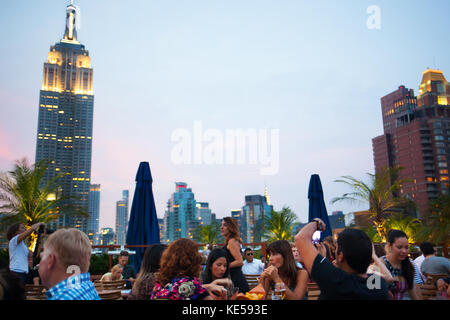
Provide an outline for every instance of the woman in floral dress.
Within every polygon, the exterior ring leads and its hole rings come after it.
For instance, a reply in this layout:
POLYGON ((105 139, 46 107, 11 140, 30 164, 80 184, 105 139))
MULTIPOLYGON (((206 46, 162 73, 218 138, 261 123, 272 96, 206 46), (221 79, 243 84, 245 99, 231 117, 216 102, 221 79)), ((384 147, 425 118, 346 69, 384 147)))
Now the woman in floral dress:
POLYGON ((161 260, 161 265, 151 297, 152 300, 212 300, 212 298, 207 290, 202 284, 199 278, 201 270, 201 264, 202 258, 198 250, 198 246, 193 240, 183 238, 175 241, 164 251, 161 260))

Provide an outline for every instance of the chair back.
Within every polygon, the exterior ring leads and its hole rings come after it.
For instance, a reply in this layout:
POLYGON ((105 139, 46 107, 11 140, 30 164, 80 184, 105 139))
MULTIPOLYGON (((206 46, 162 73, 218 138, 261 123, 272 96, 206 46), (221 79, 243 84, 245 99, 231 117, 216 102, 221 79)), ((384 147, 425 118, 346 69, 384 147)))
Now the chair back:
POLYGON ((315 282, 308 282, 307 286, 308 300, 318 300, 319 297, 321 292, 317 283, 315 282))
POLYGON ((105 290, 98 292, 98 293, 101 300, 122 300, 122 297, 121 290, 105 290))
POLYGON ((435 299, 436 297, 437 291, 437 287, 431 284, 421 284, 423 285, 419 285, 419 296, 420 296, 422 300, 426 300, 435 299))
POLYGON ((34 285, 26 284, 25 287, 25 292, 26 300, 45 300, 47 299, 45 294, 46 290, 46 288, 44 286, 40 285, 34 285))
POLYGON ((124 290, 125 288, 125 284, 126 284, 125 280, 119 280, 115 281, 106 281, 102 282, 103 289, 106 290, 124 290))
POLYGON ((251 290, 257 286, 259 282, 260 274, 244 274, 244 276, 248 284, 249 288, 249 290, 251 290))
POLYGON ((425 278, 426 279, 425 284, 435 285, 438 279, 445 278, 449 277, 448 276, 448 274, 431 274, 425 273, 423 274, 425 278))
POLYGON ((103 282, 102 282, 99 280, 95 280, 94 283, 94 285, 97 291, 99 292, 104 290, 103 286, 103 282))

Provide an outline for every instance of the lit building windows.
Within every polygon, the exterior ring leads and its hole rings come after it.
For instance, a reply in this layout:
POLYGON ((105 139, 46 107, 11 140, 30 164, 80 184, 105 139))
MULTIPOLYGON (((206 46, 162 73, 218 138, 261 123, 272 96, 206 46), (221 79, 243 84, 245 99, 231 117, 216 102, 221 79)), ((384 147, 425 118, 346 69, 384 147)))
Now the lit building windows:
POLYGON ((447 97, 445 96, 438 96, 438 104, 441 105, 448 105, 447 97))

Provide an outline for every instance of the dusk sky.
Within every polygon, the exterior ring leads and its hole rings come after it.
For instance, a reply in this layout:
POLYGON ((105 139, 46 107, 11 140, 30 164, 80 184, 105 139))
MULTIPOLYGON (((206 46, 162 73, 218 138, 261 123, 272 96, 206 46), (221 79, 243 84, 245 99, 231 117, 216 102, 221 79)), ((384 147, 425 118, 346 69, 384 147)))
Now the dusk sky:
MULTIPOLYGON (((196 200, 207 202, 219 218, 230 215, 230 211, 244 206, 244 195, 263 194, 266 184, 275 210, 289 205, 303 223, 307 221, 308 203, 307 193, 310 176, 317 173, 321 178, 328 212, 341 210, 347 213, 368 208, 344 203, 331 205, 330 200, 349 190, 333 181, 346 174, 368 181, 366 173, 374 171, 371 139, 383 133, 380 98, 403 85, 414 90, 417 96, 423 72, 427 67, 441 70, 450 81, 449 1, 377 0, 332 1, 278 0, 129 0, 74 0, 81 10, 81 24, 77 38, 89 51, 94 72, 94 122, 91 182, 101 184, 100 227, 115 227, 115 202, 121 198, 123 189, 130 189, 130 203, 134 193, 136 171, 141 161, 150 162, 158 217, 163 217, 167 201, 175 189, 175 181, 186 182, 194 191, 196 200), (196 121, 202 124, 203 130, 213 129, 220 133, 236 129, 279 130, 279 171, 272 175, 261 175, 261 164, 176 164, 170 156, 177 142, 171 141, 172 134, 183 128, 193 134, 196 121), (367 8, 374 5, 381 9, 380 29, 369 29, 367 8)), ((15 160, 26 157, 34 164, 42 71, 50 46, 60 41, 64 35, 66 0, 3 0, 0 14, 0 172, 12 169, 15 160)))

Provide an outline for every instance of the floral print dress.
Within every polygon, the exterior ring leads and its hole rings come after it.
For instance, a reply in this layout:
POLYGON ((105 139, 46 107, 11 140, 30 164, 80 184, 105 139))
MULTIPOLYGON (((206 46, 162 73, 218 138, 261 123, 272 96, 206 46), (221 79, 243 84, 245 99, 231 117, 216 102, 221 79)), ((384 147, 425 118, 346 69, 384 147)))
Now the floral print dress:
POLYGON ((158 283, 156 283, 153 289, 151 297, 152 300, 160 299, 175 300, 201 300, 209 295, 208 291, 203 287, 201 282, 196 278, 181 277, 183 278, 174 278, 171 282, 167 284, 163 287, 158 283))

